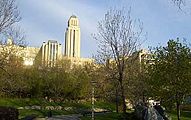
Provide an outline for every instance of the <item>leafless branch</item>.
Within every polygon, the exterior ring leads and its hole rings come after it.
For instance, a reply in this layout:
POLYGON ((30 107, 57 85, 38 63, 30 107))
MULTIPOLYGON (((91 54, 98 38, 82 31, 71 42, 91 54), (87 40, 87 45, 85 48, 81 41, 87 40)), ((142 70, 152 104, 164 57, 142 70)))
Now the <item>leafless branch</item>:
POLYGON ((4 32, 5 31, 11 26, 15 23, 20 21, 21 19, 20 14, 18 10, 18 8, 16 4, 16 0, 0 0, 0 33, 4 32))
POLYGON ((110 9, 105 15, 104 19, 98 23, 98 32, 96 36, 94 37, 98 42, 98 48, 99 46, 98 55, 98 60, 107 66, 107 64, 112 64, 112 66, 116 68, 112 69, 117 71, 111 71, 111 76, 115 76, 114 80, 115 79, 117 75, 117 84, 119 84, 121 93, 121 96, 123 100, 123 112, 126 112, 125 98, 124 89, 124 83, 125 77, 124 79, 125 70, 127 66, 128 59, 132 56, 134 52, 136 52, 139 48, 141 36, 142 35, 143 25, 139 20, 137 21, 131 18, 131 10, 129 10, 126 14, 125 10, 120 10, 110 9))
POLYGON ((6 30, 5 37, 6 42, 8 38, 11 39, 14 45, 22 46, 26 46, 25 37, 25 32, 18 26, 14 26, 10 27, 7 31, 6 30))
POLYGON ((184 0, 172 0, 175 5, 176 5, 181 9, 182 6, 185 6, 186 1, 184 0))

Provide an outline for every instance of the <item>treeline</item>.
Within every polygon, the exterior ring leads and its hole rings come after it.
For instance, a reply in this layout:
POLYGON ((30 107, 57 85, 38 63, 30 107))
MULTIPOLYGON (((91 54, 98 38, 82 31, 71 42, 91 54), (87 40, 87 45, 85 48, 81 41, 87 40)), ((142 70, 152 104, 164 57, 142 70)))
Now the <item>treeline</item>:
POLYGON ((85 67, 82 67, 78 66, 72 68, 62 67, 52 67, 54 68, 40 67, 40 68, 36 66, 27 67, 22 65, 22 60, 15 62, 9 62, 8 66, 4 66, 4 69, 1 69, 0 83, 0 93, 2 97, 18 97, 22 98, 29 97, 29 98, 34 97, 42 98, 47 97, 55 98, 70 99, 74 100, 75 99, 90 99, 87 97, 91 94, 90 88, 90 84, 89 80, 90 78, 85 67), (19 62, 21 62, 20 64, 19 66, 19 62))
POLYGON ((95 96, 97 100, 100 100, 115 103, 116 98, 115 97, 115 81, 111 77, 108 72, 112 72, 104 65, 92 63, 88 63, 82 66, 80 65, 76 65, 72 64, 67 60, 60 61, 60 65, 53 67, 44 67, 35 65, 33 66, 24 66, 22 58, 15 56, 12 53, 9 58, 3 61, 7 64, 2 65, 2 69, 0 69, 0 93, 1 97, 22 98, 48 98, 65 101, 66 100, 70 101, 71 100, 80 100, 91 101, 92 93, 92 86, 93 88, 92 81, 96 82, 94 83, 95 90, 95 96))
MULTIPOLYGON (((122 93, 118 81, 119 74, 115 61, 111 60, 101 63, 96 57, 96 63, 86 64, 83 66, 77 65, 73 65, 69 62, 63 60, 60 65, 52 68, 48 67, 30 66, 31 67, 23 66, 23 60, 10 53, 9 59, 0 58, 2 62, 0 72, 0 93, 1 97, 32 98, 49 98, 63 101, 68 100, 68 101, 72 100, 76 101, 81 100, 90 101, 92 96, 92 82, 94 83, 96 100, 101 100, 116 104, 116 110, 122 111, 123 102, 121 97, 122 93)), ((190 88, 191 80, 191 52, 190 47, 178 40, 169 40, 167 46, 161 46, 154 48, 147 52, 141 51, 136 52, 125 62, 126 68, 124 71, 123 82, 124 92, 126 99, 134 106, 140 102, 146 104, 149 99, 160 101, 162 105, 168 108, 175 108, 175 104, 180 112, 180 107, 191 94, 190 88)))

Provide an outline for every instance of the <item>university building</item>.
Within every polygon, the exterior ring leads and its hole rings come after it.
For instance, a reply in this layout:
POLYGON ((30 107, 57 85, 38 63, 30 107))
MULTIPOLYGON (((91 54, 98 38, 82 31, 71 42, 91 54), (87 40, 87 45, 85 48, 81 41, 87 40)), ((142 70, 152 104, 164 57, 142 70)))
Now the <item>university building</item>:
MULTIPOLYGON (((59 61, 65 60, 69 60, 71 64, 80 65, 84 65, 85 63, 89 63, 93 62, 93 60, 89 58, 81 58, 80 53, 80 30, 79 19, 75 16, 73 15, 69 18, 68 23, 68 27, 66 28, 65 35, 65 44, 63 45, 57 41, 55 40, 48 40, 47 42, 43 42, 41 48, 29 47, 20 48, 19 46, 15 46, 23 50, 19 50, 19 56, 22 56, 23 60, 25 66, 31 66, 35 64, 40 65, 38 66, 53 67, 59 64, 59 61), (62 52, 62 48, 64 47, 64 52, 62 52)), ((12 41, 9 38, 8 42, 12 41)))
POLYGON ((73 15, 74 16, 71 16, 68 22, 68 28, 66 29, 65 38, 65 50, 64 55, 68 57, 73 57, 80 58, 80 32, 79 21, 77 17, 73 15))
POLYGON ((36 64, 42 65, 43 66, 52 67, 56 66, 57 63, 58 65, 58 60, 61 60, 62 56, 61 43, 60 45, 57 41, 51 40, 50 39, 47 43, 45 42, 44 41, 37 55, 35 60, 36 64))

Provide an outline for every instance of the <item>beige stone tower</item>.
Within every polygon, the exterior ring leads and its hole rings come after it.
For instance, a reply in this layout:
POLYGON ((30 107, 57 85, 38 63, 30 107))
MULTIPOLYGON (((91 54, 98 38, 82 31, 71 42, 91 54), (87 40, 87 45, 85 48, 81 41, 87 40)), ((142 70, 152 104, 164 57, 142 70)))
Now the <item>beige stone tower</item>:
POLYGON ((69 20, 68 23, 68 28, 66 29, 65 38, 65 56, 70 57, 78 57, 79 59, 80 55, 80 32, 79 21, 77 17, 73 15, 72 15, 69 20))

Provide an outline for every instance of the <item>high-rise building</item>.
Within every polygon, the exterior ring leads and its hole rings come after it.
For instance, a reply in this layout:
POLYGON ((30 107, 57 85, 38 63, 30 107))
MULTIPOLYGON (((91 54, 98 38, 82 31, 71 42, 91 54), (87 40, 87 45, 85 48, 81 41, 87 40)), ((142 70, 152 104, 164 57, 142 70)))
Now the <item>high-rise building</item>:
POLYGON ((62 60, 69 60, 71 63, 71 65, 80 65, 82 66, 87 63, 92 63, 93 61, 93 59, 85 58, 81 58, 80 53, 80 31, 79 20, 76 16, 72 15, 69 19, 68 22, 68 26, 65 33, 65 37, 64 56, 62 53, 62 46, 58 42, 54 40, 50 40, 47 42, 43 42, 42 46, 39 48, 14 45, 14 42, 10 39, 7 40, 7 44, 5 45, 0 45, 0 53, 5 52, 9 52, 16 55, 16 56, 24 58, 23 59, 24 65, 27 66, 37 65, 49 67, 53 67, 57 65, 61 65, 57 63, 62 63, 62 60), (14 49, 14 53, 13 51, 14 49))
POLYGON ((51 67, 55 66, 58 61, 61 60, 62 56, 61 49, 61 43, 60 45, 57 41, 49 40, 47 43, 45 42, 44 41, 40 49, 38 54, 37 55, 37 62, 44 66, 51 67))
POLYGON ((76 57, 80 58, 80 32, 79 21, 77 17, 76 16, 72 15, 69 20, 68 23, 68 28, 66 29, 65 38, 65 51, 64 55, 68 57, 76 57))

